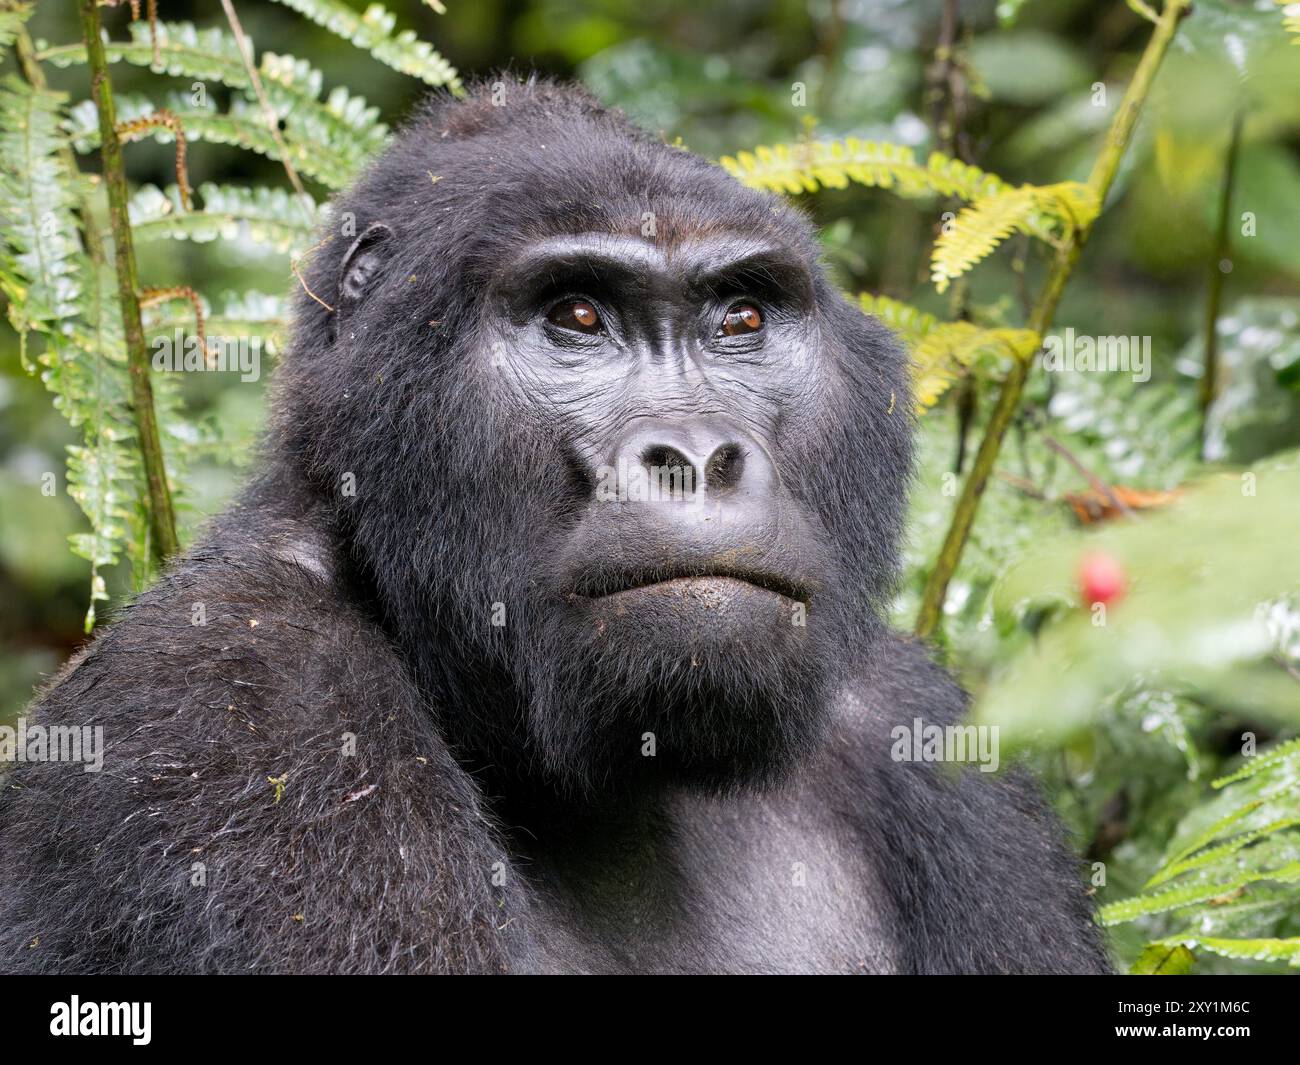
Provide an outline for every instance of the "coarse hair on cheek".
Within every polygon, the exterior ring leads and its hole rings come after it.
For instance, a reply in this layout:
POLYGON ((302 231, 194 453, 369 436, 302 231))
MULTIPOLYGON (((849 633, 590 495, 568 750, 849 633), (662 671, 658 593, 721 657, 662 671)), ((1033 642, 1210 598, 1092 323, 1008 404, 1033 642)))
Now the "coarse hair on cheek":
POLYGON ((818 312, 818 347, 814 358, 816 387, 795 421, 783 419, 783 431, 776 452, 784 483, 809 515, 814 516, 815 536, 829 557, 829 571, 834 575, 816 604, 841 646, 841 655, 854 658, 884 632, 884 616, 895 587, 906 495, 911 480, 913 417, 909 377, 904 354, 885 329, 827 289, 818 312))

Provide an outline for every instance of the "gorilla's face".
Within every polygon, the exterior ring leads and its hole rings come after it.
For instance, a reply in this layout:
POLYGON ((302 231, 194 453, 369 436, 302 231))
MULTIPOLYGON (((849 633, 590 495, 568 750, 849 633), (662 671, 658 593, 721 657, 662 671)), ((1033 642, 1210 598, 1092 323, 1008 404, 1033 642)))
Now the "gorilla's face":
POLYGON ((611 116, 565 116, 553 104, 531 127, 532 144, 583 140, 587 167, 606 150, 609 172, 577 171, 578 160, 539 153, 492 188, 474 168, 474 141, 495 145, 497 172, 510 153, 490 130, 450 145, 432 140, 409 179, 424 178, 419 200, 388 208, 352 247, 339 268, 337 345, 360 370, 328 381, 369 414, 335 467, 356 471, 357 497, 344 503, 345 522, 394 632, 444 706, 444 726, 466 752, 536 773, 563 787, 615 787, 652 776, 724 786, 774 777, 815 740, 839 664, 864 652, 891 581, 908 455, 908 397, 899 357, 882 332, 829 288, 805 225, 773 201, 744 190, 694 157, 647 141, 611 116), (429 276, 428 231, 441 231, 442 283, 429 276))
POLYGON ((786 435, 808 438, 824 395, 812 275, 793 249, 772 240, 733 232, 691 237, 672 244, 627 235, 588 232, 551 236, 527 245, 501 270, 487 294, 492 353, 513 407, 549 444, 537 452, 550 494, 549 526, 535 535, 533 612, 540 639, 528 658, 536 670, 531 688, 546 695, 534 712, 547 733, 541 748, 590 765, 619 765, 618 746, 653 765, 719 780, 783 761, 815 733, 828 667, 826 641, 818 638, 822 593, 836 578, 826 527, 794 487, 805 471, 780 461, 786 435))
POLYGON ((621 631, 650 646, 673 644, 702 653, 741 653, 746 639, 770 648, 805 632, 809 603, 828 578, 824 529, 790 490, 776 456, 779 425, 798 431, 809 424, 819 396, 812 277, 789 249, 728 234, 666 247, 631 237, 592 233, 550 238, 529 246, 503 270, 488 297, 502 372, 521 414, 552 438, 559 461, 555 490, 567 520, 555 527, 541 581, 576 622, 614 640, 621 631))

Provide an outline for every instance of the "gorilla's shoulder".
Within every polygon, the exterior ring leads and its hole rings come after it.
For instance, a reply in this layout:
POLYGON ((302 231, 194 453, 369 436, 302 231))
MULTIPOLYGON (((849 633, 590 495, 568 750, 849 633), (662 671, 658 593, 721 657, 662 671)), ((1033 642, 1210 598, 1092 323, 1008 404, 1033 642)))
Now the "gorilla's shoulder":
POLYGON ((1004 802, 1037 810, 1040 804, 1032 775, 1016 764, 997 772, 996 730, 984 742, 994 746, 981 749, 978 731, 966 719, 970 699, 945 668, 934 661, 932 648, 913 637, 893 633, 844 681, 832 701, 827 753, 883 790, 881 797, 892 804, 911 792, 916 802, 950 804, 949 816, 957 817, 1004 802), (943 735, 962 733, 966 744, 956 765, 939 764, 944 759, 898 757, 900 737, 907 737, 906 749, 912 750, 916 738, 934 734, 936 729, 943 735), (995 767, 980 772, 973 763, 983 758, 995 767))
POLYGON ((877 644, 872 653, 843 678, 834 701, 835 717, 840 727, 864 733, 883 725, 886 733, 897 723, 909 724, 919 716, 928 723, 944 725, 957 721, 967 710, 967 696, 947 671, 933 660, 931 647, 913 637, 893 632, 877 644))
POLYGON ((883 642, 839 692, 823 759, 809 775, 819 796, 857 824, 885 868, 900 911, 910 915, 903 932, 906 972, 1106 973, 1111 969, 1063 829, 1044 802, 1032 775, 1022 767, 1012 765, 997 772, 898 755, 896 730, 958 725, 968 706, 964 694, 919 641, 897 635, 883 642), (1016 900, 1035 900, 1032 911, 1016 900))
POLYGON ((302 729, 347 724, 371 703, 419 701, 396 654, 377 625, 337 591, 334 561, 322 538, 309 527, 288 522, 260 528, 255 539, 245 535, 223 546, 223 521, 154 586, 125 608, 87 648, 74 658, 42 698, 40 715, 52 722, 118 725, 118 734, 136 735, 140 727, 194 738, 204 734, 196 717, 223 735, 232 723, 251 736, 268 730, 283 736, 302 729))
POLYGON ((414 683, 378 625, 340 594, 318 541, 289 524, 222 542, 221 524, 125 611, 87 648, 28 714, 33 724, 93 728, 104 758, 94 773, 51 760, 18 765, 0 793, 0 970, 66 972, 498 970, 497 900, 462 871, 488 869, 499 853, 473 781, 455 763, 414 683))

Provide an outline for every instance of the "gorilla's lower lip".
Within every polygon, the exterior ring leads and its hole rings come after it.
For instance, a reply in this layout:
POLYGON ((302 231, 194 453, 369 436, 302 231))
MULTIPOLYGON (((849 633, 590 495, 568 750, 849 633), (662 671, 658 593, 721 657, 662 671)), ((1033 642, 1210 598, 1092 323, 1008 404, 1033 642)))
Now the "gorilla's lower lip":
POLYGON ((593 582, 596 586, 580 594, 589 599, 605 599, 640 592, 690 593, 693 587, 702 590, 709 587, 721 591, 729 586, 734 590, 759 591, 793 601, 807 603, 809 599, 809 590, 801 583, 771 574, 722 571, 702 571, 671 574, 622 575, 593 582))

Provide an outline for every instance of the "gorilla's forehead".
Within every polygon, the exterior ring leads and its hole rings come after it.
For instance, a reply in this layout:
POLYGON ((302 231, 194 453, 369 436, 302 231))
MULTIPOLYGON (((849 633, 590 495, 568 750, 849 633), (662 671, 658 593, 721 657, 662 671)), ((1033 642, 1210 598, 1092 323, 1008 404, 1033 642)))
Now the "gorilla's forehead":
POLYGON ((510 173, 498 173, 496 182, 477 181, 486 206, 515 223, 509 236, 518 242, 531 242, 543 237, 576 237, 598 234, 627 238, 670 251, 712 240, 717 244, 747 238, 785 247, 789 253, 816 258, 806 222, 778 200, 743 187, 719 168, 689 154, 659 146, 618 144, 596 165, 570 157, 549 157, 545 153, 510 173))
POLYGON ((449 251, 466 250, 464 241, 497 248, 546 236, 608 233, 671 246, 704 237, 731 234, 753 234, 816 259, 816 243, 805 220, 776 197, 741 186, 719 166, 640 131, 618 113, 580 104, 580 96, 539 94, 493 109, 478 99, 450 105, 416 128, 372 176, 381 187, 367 191, 364 200, 409 208, 413 221, 432 222, 450 242, 449 251))

